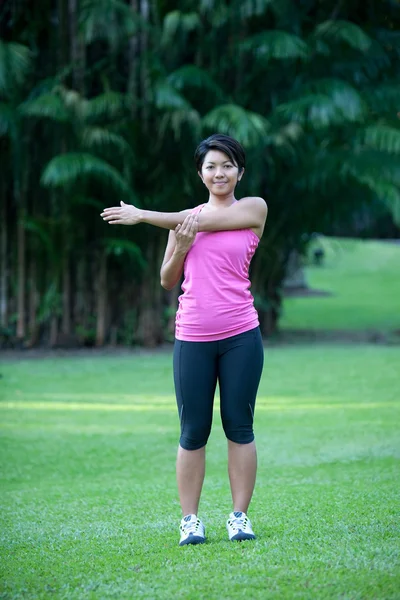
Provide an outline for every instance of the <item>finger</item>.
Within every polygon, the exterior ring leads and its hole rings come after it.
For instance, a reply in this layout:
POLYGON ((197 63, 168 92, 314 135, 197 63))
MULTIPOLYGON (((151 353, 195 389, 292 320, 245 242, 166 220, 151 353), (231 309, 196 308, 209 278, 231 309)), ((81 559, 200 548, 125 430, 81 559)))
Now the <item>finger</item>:
POLYGON ((182 224, 182 233, 187 233, 190 229, 193 218, 193 215, 188 215, 185 219, 182 224))
POLYGON ((123 206, 125 206, 125 203, 122 201, 120 201, 120 205, 123 206))
POLYGON ((181 228, 181 224, 178 224, 175 229, 175 233, 178 233, 179 232, 181 228))
POLYGON ((199 216, 195 215, 193 220, 191 224, 191 227, 192 231, 195 230, 197 231, 198 229, 198 217, 199 216))
POLYGON ((118 219, 119 217, 119 215, 113 214, 109 214, 111 215, 107 215, 103 217, 103 220, 106 221, 110 221, 114 219, 118 219))

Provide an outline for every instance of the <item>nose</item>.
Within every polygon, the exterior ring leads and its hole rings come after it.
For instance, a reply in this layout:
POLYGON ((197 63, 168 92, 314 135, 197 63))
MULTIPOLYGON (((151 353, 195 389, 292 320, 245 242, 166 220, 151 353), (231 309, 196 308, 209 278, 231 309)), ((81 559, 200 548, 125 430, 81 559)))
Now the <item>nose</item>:
POLYGON ((216 174, 216 178, 219 178, 224 177, 223 172, 221 167, 217 167, 216 174))

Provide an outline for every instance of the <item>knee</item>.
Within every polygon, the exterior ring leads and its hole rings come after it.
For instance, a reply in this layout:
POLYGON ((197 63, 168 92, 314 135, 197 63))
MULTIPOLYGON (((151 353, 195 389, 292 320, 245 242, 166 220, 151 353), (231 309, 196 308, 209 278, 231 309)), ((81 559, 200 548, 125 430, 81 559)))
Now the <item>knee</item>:
POLYGON ((223 423, 225 435, 228 440, 238 444, 248 444, 254 441, 254 433, 252 424, 246 425, 239 425, 232 423, 223 423))
POLYGON ((197 430, 193 428, 188 429, 184 428, 181 434, 180 440, 180 444, 183 449, 188 450, 197 450, 203 447, 207 444, 210 433, 210 430, 197 430))

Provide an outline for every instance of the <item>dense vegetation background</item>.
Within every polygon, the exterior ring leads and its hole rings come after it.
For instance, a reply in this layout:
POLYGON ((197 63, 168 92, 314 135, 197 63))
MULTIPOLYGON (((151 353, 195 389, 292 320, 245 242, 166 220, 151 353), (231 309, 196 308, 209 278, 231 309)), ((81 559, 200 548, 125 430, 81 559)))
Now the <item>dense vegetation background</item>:
POLYGON ((110 228, 99 217, 101 209, 123 200, 155 210, 179 210, 205 201, 192 158, 194 150, 201 138, 216 131, 235 135, 247 149, 248 167, 237 195, 264 195, 270 208, 266 231, 252 267, 253 291, 265 336, 275 330, 279 318, 283 280, 291 251, 303 252, 313 233, 395 237, 400 219, 400 2, 396 0, 230 0, 183 0, 177 4, 168 0, 4 0, 0 8, 0 235, 0 322, 2 343, 27 346, 118 343, 156 345, 171 335, 178 290, 167 293, 159 286, 159 269, 168 233, 149 226, 110 228))

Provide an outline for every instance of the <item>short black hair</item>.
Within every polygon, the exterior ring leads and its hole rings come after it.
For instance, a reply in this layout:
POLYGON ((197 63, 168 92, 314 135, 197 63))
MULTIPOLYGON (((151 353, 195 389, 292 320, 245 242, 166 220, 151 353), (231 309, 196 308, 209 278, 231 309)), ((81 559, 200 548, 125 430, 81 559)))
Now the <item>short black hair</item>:
POLYGON ((201 172, 202 167, 206 154, 211 150, 217 150, 226 154, 229 158, 238 168, 240 174, 245 168, 245 153, 243 148, 239 142, 232 137, 222 134, 214 134, 201 142, 197 148, 194 156, 198 173, 201 172))

